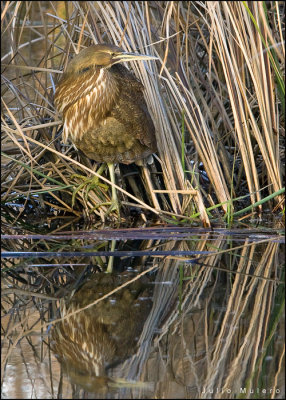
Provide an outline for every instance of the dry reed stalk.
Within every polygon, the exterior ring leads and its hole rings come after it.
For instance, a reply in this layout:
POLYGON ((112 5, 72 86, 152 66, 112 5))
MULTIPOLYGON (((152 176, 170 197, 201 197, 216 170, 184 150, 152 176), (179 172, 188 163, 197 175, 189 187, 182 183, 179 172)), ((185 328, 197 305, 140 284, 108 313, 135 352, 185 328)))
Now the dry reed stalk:
MULTIPOLYGON (((128 51, 139 51, 158 56, 159 62, 133 63, 129 65, 144 85, 147 104, 155 124, 158 149, 156 164, 145 183, 144 194, 139 187, 140 199, 144 198, 160 212, 190 217, 199 211, 201 222, 208 226, 210 222, 206 209, 209 204, 220 204, 221 213, 229 213, 234 207, 233 198, 249 192, 252 204, 269 193, 277 192, 282 186, 283 173, 281 138, 283 118, 278 91, 279 71, 284 69, 284 28, 281 17, 281 7, 278 2, 271 3, 265 12, 262 3, 247 3, 255 21, 259 21, 259 32, 243 3, 199 2, 186 3, 180 2, 143 3, 97 2, 41 2, 9 2, 2 8, 3 33, 3 87, 4 115, 2 137, 5 153, 2 159, 3 167, 11 172, 2 174, 3 200, 17 203, 19 195, 27 205, 29 196, 37 203, 37 190, 47 189, 48 194, 43 195, 44 204, 50 207, 52 197, 56 209, 77 215, 83 211, 95 213, 98 218, 103 218, 108 206, 96 207, 100 198, 109 200, 109 195, 103 190, 97 195, 93 190, 86 194, 85 187, 78 190, 75 208, 71 208, 72 196, 80 181, 70 179, 74 173, 85 174, 91 164, 74 150, 73 146, 66 147, 61 144, 59 117, 53 106, 54 89, 62 71, 71 57, 85 47, 98 42, 116 43, 128 51), (46 176, 61 182, 70 183, 70 187, 48 192, 52 187, 46 176), (183 194, 185 190, 197 191, 197 196, 183 194), (80 162, 66 162, 62 154, 80 162), (270 45, 272 54, 264 46, 265 41, 270 45), (24 164, 32 168, 23 173, 24 164), (166 192, 159 195, 153 188, 166 192), (262 190, 266 181, 270 186, 262 190), (7 150, 12 159, 5 157, 7 150), (42 143, 49 145, 44 150, 42 143), (36 171, 45 175, 39 177, 36 171)), ((282 209, 284 202, 281 195, 276 199, 282 209)))

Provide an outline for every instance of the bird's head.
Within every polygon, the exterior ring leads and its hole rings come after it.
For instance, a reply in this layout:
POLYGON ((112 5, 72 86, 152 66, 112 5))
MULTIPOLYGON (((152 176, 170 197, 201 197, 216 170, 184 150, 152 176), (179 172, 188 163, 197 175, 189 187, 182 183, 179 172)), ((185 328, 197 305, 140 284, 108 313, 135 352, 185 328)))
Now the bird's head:
POLYGON ((157 57, 135 53, 126 52, 122 49, 114 45, 106 44, 96 44, 98 45, 93 45, 83 50, 70 61, 65 72, 67 75, 71 74, 83 72, 87 71, 92 68, 98 66, 105 68, 109 68, 113 65, 117 63, 129 61, 144 60, 157 59, 157 57))

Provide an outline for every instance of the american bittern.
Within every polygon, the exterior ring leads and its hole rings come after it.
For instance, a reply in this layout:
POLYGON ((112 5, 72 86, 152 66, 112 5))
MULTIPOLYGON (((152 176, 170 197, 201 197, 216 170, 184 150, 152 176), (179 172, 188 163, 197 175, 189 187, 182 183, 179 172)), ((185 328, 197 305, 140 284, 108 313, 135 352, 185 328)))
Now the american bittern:
MULTIPOLYGON (((52 333, 52 348, 63 368, 72 381, 87 389, 98 390, 99 386, 111 383, 107 376, 108 369, 125 360, 136 352, 138 341, 147 317, 152 307, 152 301, 153 285, 150 285, 150 279, 146 277, 141 278, 115 293, 110 297, 59 322, 54 327, 52 333)), ((82 308, 93 302, 134 277, 134 272, 125 272, 117 275, 101 273, 96 274, 75 293, 71 300, 66 302, 61 299, 61 317, 82 308)))
MULTIPOLYGON (((156 57, 125 52, 120 48, 114 45, 98 44, 89 47, 81 51, 68 65, 57 87, 55 95, 55 103, 57 108, 63 115, 64 124, 63 133, 63 140, 71 139, 75 146, 79 149, 88 157, 98 162, 107 162, 110 172, 111 181, 115 184, 114 171, 114 163, 120 163, 129 164, 137 160, 145 158, 156 151, 155 129, 143 95, 143 85, 128 69, 118 63, 129 61, 156 59, 156 57)), ((118 205, 116 189, 112 186, 112 203, 118 205)))

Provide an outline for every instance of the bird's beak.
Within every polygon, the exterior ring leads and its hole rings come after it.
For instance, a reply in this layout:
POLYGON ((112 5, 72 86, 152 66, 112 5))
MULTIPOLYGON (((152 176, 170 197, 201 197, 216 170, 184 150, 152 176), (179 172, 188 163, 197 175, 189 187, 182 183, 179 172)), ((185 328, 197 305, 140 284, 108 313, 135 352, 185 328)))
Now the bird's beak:
POLYGON ((113 64, 120 62, 130 61, 145 60, 157 59, 159 58, 155 56, 145 55, 137 53, 136 53, 123 52, 115 56, 113 56, 113 60, 114 60, 113 64))

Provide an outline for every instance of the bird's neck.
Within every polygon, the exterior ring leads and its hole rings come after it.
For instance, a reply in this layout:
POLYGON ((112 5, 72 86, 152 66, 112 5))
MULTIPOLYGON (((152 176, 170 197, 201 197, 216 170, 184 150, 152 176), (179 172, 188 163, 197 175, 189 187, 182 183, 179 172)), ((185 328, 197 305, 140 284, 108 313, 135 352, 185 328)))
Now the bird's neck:
POLYGON ((111 69, 97 67, 73 77, 70 88, 68 84, 59 85, 57 96, 56 98, 61 105, 60 111, 63 111, 64 121, 63 139, 65 143, 69 138, 75 143, 82 139, 83 135, 91 129, 96 129, 112 107, 119 93, 118 83, 111 69), (71 90, 72 85, 75 89, 71 90))

